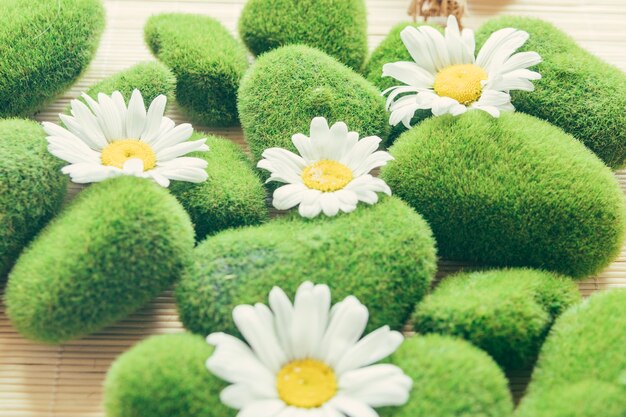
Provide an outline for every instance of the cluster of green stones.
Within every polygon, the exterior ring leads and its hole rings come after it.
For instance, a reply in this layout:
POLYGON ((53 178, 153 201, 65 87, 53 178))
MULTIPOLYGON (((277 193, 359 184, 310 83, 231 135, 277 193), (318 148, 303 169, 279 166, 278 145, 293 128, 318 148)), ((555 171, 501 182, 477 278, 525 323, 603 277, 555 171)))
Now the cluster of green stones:
MULTIPOLYGON (((494 119, 480 112, 434 118, 427 112, 417 112, 410 131, 401 126, 390 130, 381 91, 393 83, 381 76, 383 63, 411 60, 398 35, 407 24, 396 26, 366 62, 367 44, 364 0, 248 0, 238 25, 242 43, 212 18, 180 14, 154 15, 145 26, 146 43, 160 62, 139 64, 91 87, 86 94, 141 91, 147 102, 164 93, 195 122, 208 126, 242 125, 253 160, 229 140, 197 132, 192 139, 206 137, 211 151, 194 155, 208 160, 208 180, 200 184, 174 182, 167 191, 138 178, 118 178, 90 186, 63 208, 68 179, 59 172, 62 163, 46 151, 45 132, 32 120, 0 119, 0 275, 10 271, 5 297, 9 318, 24 336, 48 343, 60 343, 90 334, 130 314, 175 282, 179 317, 191 333, 148 338, 120 357, 109 371, 105 387, 105 404, 108 417, 148 416, 159 417, 225 416, 232 414, 218 399, 224 383, 209 373, 203 364, 213 351, 200 337, 214 331, 237 332, 230 316, 234 305, 263 302, 273 285, 280 285, 291 297, 304 279, 330 285, 335 302, 352 293, 370 309, 369 331, 385 324, 400 330, 409 320, 419 335, 410 337, 390 359, 414 380, 410 401, 404 406, 379 410, 382 417, 504 417, 513 415, 513 404, 503 371, 531 366, 539 359, 528 394, 514 414, 519 417, 622 416, 626 407, 624 290, 597 295, 581 304, 574 280, 602 271, 618 254, 626 232, 626 208, 623 195, 611 169, 621 167, 626 157, 626 75, 584 51, 558 29, 538 19, 500 18, 487 22, 476 34, 480 45, 492 31, 511 26, 527 31, 531 38, 525 47, 542 55, 536 92, 515 92, 512 99, 519 112, 494 119), (395 158, 380 174, 396 194, 371 207, 362 205, 352 214, 306 220, 293 213, 268 222, 265 189, 253 164, 269 146, 293 149, 290 138, 293 133, 307 133, 312 117, 344 122, 361 136, 381 136, 395 158), (466 273, 447 279, 428 296, 436 270, 437 255, 505 269, 466 273), (250 68, 246 47, 258 58, 250 68)), ((62 18, 51 19, 48 0, 9 0, 0 30, 0 117, 30 116, 72 83, 91 59, 104 22, 100 0, 59 0, 62 18), (48 26, 34 45, 28 39, 48 26), (26 68, 33 77, 19 77, 26 68)))

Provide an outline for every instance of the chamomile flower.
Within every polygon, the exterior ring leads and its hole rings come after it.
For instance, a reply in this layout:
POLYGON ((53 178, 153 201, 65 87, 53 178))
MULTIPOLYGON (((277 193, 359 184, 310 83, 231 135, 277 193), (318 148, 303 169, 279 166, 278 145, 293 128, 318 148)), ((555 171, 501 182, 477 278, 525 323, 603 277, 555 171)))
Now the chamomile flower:
POLYGON ((431 110, 433 115, 438 116, 446 114, 459 115, 470 109, 480 109, 498 118, 501 111, 514 111, 509 91, 514 90, 534 91, 534 84, 530 81, 541 79, 540 74, 526 69, 541 62, 540 56, 535 52, 514 53, 530 38, 527 32, 510 28, 501 29, 492 34, 475 58, 475 41, 473 31, 466 29, 460 32, 456 18, 450 15, 444 36, 430 26, 408 27, 401 32, 401 39, 415 62, 400 62, 384 64, 382 76, 389 76, 405 84, 387 89, 383 94, 389 94, 386 107, 391 111, 390 124, 395 126, 401 122, 409 129, 412 118, 417 110, 431 110))
POLYGON ((270 171, 271 175, 268 181, 279 181, 287 184, 277 189, 273 195, 273 206, 280 210, 286 210, 299 205, 299 212, 303 217, 312 218, 317 216, 322 212, 327 216, 335 216, 339 211, 347 213, 355 210, 359 201, 372 205, 378 201, 378 191, 390 195, 392 191, 384 181, 369 174, 372 169, 385 165, 389 160, 393 159, 389 153, 377 150, 381 141, 379 137, 373 136, 360 139, 357 132, 349 132, 345 123, 339 122, 329 127, 326 118, 319 117, 312 120, 310 128, 310 138, 303 134, 293 134, 292 141, 300 155, 281 148, 271 148, 264 151, 258 167, 270 171))
POLYGON ((62 173, 69 174, 74 183, 91 183, 122 175, 131 175, 150 179, 167 188, 172 180, 184 181, 197 183, 207 180, 207 162, 200 158, 183 156, 193 151, 207 151, 206 139, 187 141, 194 134, 191 124, 182 124, 178 126, 170 119, 163 116, 167 99, 163 94, 155 98, 146 112, 143 97, 139 91, 135 89, 127 106, 120 92, 116 91, 110 96, 100 93, 97 101, 83 93, 83 98, 88 105, 79 100, 72 100, 71 105, 71 116, 60 113, 60 117, 66 128, 44 121, 43 126, 48 136, 48 149, 52 154, 70 163, 62 169, 62 173))
POLYGON ((233 312, 234 321, 248 344, 235 337, 222 333, 215 333, 207 336, 207 342, 216 348, 206 365, 211 373, 232 384, 221 392, 220 399, 226 406, 239 410, 238 417, 345 417, 378 417, 374 408, 404 405, 408 400, 413 381, 398 367, 390 364, 375 364, 395 351, 403 341, 403 336, 385 326, 361 338, 368 320, 368 309, 351 295, 331 308, 329 287, 306 282, 298 288, 293 305, 282 290, 276 287, 269 294, 269 307, 262 304, 237 306, 233 312))

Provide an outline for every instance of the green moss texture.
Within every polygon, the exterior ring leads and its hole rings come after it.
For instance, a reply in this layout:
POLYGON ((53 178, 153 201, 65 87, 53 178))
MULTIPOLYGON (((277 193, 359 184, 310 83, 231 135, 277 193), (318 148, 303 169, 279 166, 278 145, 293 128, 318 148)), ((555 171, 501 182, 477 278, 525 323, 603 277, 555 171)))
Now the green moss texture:
POLYGON ((26 337, 44 342, 57 343, 75 339, 100 329, 126 316, 157 295, 178 278, 190 262, 193 246, 193 230, 188 216, 175 199, 164 189, 148 180, 131 177, 120 177, 94 184, 79 194, 72 204, 50 223, 19 258, 9 277, 5 298, 7 313, 16 329, 26 337))
MULTIPOLYGON (((393 27, 389 33, 371 54, 363 72, 367 80, 376 86, 381 92, 393 86, 403 84, 391 77, 383 77, 383 66, 388 63, 403 61, 413 62, 413 59, 400 38, 400 34, 406 27, 411 26, 418 27, 423 24, 403 22, 393 27)), ((414 126, 424 119, 432 116, 431 110, 417 110, 411 122, 411 126, 414 126)), ((408 129, 401 123, 396 126, 391 128, 390 140, 394 140, 402 133, 408 129)), ((436 29, 441 29, 437 25, 436 29)))
POLYGON ((543 62, 535 68, 541 74, 543 79, 533 82, 536 88, 534 92, 512 91, 513 103, 518 110, 548 121, 560 127, 581 141, 600 157, 607 164, 614 169, 623 166, 626 155, 626 75, 617 68, 608 64, 581 48, 567 35, 548 22, 537 19, 521 17, 502 17, 491 20, 481 27, 476 35, 478 45, 482 44, 492 32, 505 27, 512 27, 526 31, 530 34, 530 38, 520 50, 535 51, 541 55, 543 62))
POLYGON ((66 192, 68 181, 67 177, 60 172, 63 163, 47 152, 46 134, 37 122, 15 119, 0 120, 0 282, 14 263, 21 251, 47 222, 59 211, 66 192))
POLYGON ((533 417, 541 415, 593 417, 598 415, 607 416, 626 416, 625 384, 626 372, 626 356, 623 351, 626 344, 626 289, 615 289, 594 294, 588 299, 565 312, 556 322, 542 349, 528 389, 526 397, 522 400, 517 414, 521 417, 533 417), (604 390, 597 398, 613 398, 622 397, 620 401, 605 402, 606 412, 596 413, 602 406, 590 395, 604 390), (615 388, 612 390, 605 390, 600 383, 609 384, 615 388), (573 410, 569 415, 559 410, 573 410), (568 405, 566 398, 574 402, 568 405), (554 414, 546 414, 549 409, 554 414), (567 391, 567 397, 561 397, 567 391), (537 414, 538 410, 545 414, 537 414))
POLYGON ((417 307, 413 319, 415 330, 420 333, 436 333, 464 338, 487 352, 505 369, 517 369, 530 367, 534 364, 540 348, 555 318, 570 306, 580 300, 580 294, 575 283, 569 279, 556 276, 550 273, 523 269, 510 269, 468 273, 462 273, 444 280, 431 295, 427 296, 417 307))
POLYGON ((334 303, 352 294, 370 309, 369 331, 388 324, 395 329, 400 329, 410 314, 414 304, 424 296, 434 275, 436 264, 434 241, 428 226, 419 215, 398 199, 387 198, 374 206, 360 206, 354 213, 331 218, 322 217, 307 221, 295 215, 278 219, 260 227, 224 232, 201 243, 195 250, 195 264, 179 283, 176 292, 179 315, 188 330, 205 335, 217 330, 235 334, 236 330, 231 317, 232 309, 239 304, 267 303, 267 297, 273 286, 280 286, 292 297, 303 280, 330 285, 334 303))
POLYGON ((33 114, 72 84, 89 64, 95 52, 104 24, 104 9, 100 0, 2 0, 0 15, 0 118, 14 116, 25 116, 33 114))
POLYGON ((248 158, 238 145, 227 139, 196 133, 190 140, 199 139, 206 136, 210 150, 206 152, 197 152, 189 155, 205 159, 208 163, 207 171, 208 179, 204 182, 196 184, 177 181, 171 183, 170 190, 188 212, 195 226, 197 240, 202 240, 207 236, 227 228, 255 225, 266 221, 269 215, 266 204, 266 193, 261 181, 254 170, 248 158))
POLYGON ((410 337, 391 357, 391 362, 402 368, 406 374, 413 379, 413 385, 408 404, 401 407, 381 409, 380 417, 506 417, 512 414, 513 406, 506 379, 503 373, 488 355, 464 341, 437 335, 410 337))
POLYGON ((239 30, 241 37, 252 52, 257 55, 285 45, 294 44, 302 44, 314 47, 334 57, 341 62, 356 70, 360 70, 368 53, 367 36, 366 9, 364 0, 249 0, 244 7, 239 22, 239 30))
POLYGON ((382 169, 382 176, 394 192, 422 214, 432 227, 441 255, 448 258, 501 266, 524 266, 549 270, 578 278, 598 272, 608 265, 619 253, 625 232, 625 211, 624 196, 612 172, 591 152, 575 139, 548 123, 521 113, 507 113, 496 119, 483 112, 469 112, 459 117, 446 116, 428 119, 401 136, 390 150, 395 159, 382 169))
POLYGON ((172 70, 177 80, 176 96, 178 102, 194 122, 210 126, 229 126, 237 123, 236 93, 241 79, 248 66, 247 52, 244 46, 230 34, 228 30, 217 20, 204 16, 174 13, 151 16, 145 27, 145 39, 153 53, 172 70))
POLYGON ((283 47, 261 56, 243 79, 239 92, 239 112, 246 139, 256 160, 261 159, 261 155, 264 150, 271 147, 280 147, 296 151, 291 142, 292 134, 303 133, 308 135, 311 121, 314 117, 325 117, 330 124, 340 121, 345 122, 350 130, 358 132, 362 137, 374 135, 386 139, 388 132, 388 120, 384 105, 384 99, 376 88, 356 73, 322 52, 309 47, 297 45, 283 47))
POLYGON ((169 335, 154 336, 139 343, 116 360, 108 372, 104 388, 104 403, 107 417, 224 417, 234 415, 236 412, 227 408, 220 402, 219 393, 226 385, 206 369, 205 363, 214 350, 199 336, 188 334, 169 335))
POLYGON ((142 94, 146 107, 158 96, 162 94, 168 96, 168 104, 174 101, 175 97, 176 79, 168 67, 161 63, 157 62, 144 62, 136 65, 126 70, 117 73, 95 84, 88 89, 87 94, 96 100, 98 93, 102 93, 110 95, 115 91, 119 91, 128 103, 132 94, 133 90, 138 89, 142 94))

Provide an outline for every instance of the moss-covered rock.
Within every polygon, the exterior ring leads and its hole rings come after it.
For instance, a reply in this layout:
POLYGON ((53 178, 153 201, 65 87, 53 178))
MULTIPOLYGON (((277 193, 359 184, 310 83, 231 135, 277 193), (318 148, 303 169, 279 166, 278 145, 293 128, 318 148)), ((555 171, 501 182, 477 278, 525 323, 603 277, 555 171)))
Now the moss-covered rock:
POLYGON ((154 336, 139 343, 116 360, 108 372, 104 388, 104 401, 107 417, 200 417, 224 417, 234 415, 234 411, 227 408, 221 403, 219 393, 226 385, 206 369, 205 363, 214 350, 199 336, 188 334, 154 336))
POLYGON ((543 415, 593 417, 598 415, 615 417, 626 415, 625 392, 624 380, 626 376, 626 356, 623 351, 626 344, 626 289, 616 289, 594 294, 590 298, 566 311, 555 323, 548 338, 543 346, 526 395, 522 400, 517 415, 527 417, 534 417, 543 415), (613 398, 606 403, 606 412, 596 413, 601 406, 592 394, 604 391, 598 398, 613 398), (615 387, 615 389, 605 389, 607 384, 615 387), (561 410, 572 410, 571 415, 561 410), (613 401, 621 395, 622 401, 613 401), (573 403, 567 404, 566 398, 570 399, 573 403), (546 414, 550 410, 554 414, 546 414), (540 410, 543 414, 537 414, 540 410))
POLYGON ((361 206, 351 214, 305 220, 295 215, 273 221, 263 226, 235 231, 227 231, 206 240, 195 249, 195 264, 178 284, 176 292, 178 309, 184 325, 191 331, 205 335, 213 331, 237 332, 231 317, 232 309, 237 305, 264 302, 273 286, 281 286, 291 297, 302 282, 308 280, 318 284, 329 284, 335 302, 353 294, 370 310, 369 331, 387 324, 396 329, 401 328, 410 314, 414 304, 422 298, 428 289, 436 267, 435 247, 429 227, 420 216, 398 199, 387 198, 373 206, 361 206))
POLYGON ((364 0, 249 0, 244 7, 239 22, 239 33, 250 50, 257 55, 288 44, 302 44, 317 48, 332 56, 353 69, 360 70, 368 52, 367 37, 366 9, 364 0))
POLYGON ((194 122, 212 126, 226 126, 236 124, 237 120, 236 94, 241 79, 248 66, 248 61, 245 47, 229 33, 227 29, 218 21, 206 16, 172 13, 152 16, 145 25, 145 38, 150 48, 157 58, 171 68, 177 80, 176 96, 177 101, 194 122))
POLYGON ((60 172, 63 163, 47 152, 46 134, 37 122, 16 119, 0 120, 0 282, 14 263, 21 251, 48 221, 59 211, 66 192, 68 181, 67 177, 60 172))
POLYGON ((134 89, 138 89, 141 93, 145 104, 148 105, 158 96, 162 94, 168 96, 168 102, 171 103, 175 98, 176 79, 168 67, 161 63, 157 62, 146 62, 137 64, 126 70, 117 73, 95 84, 88 89, 86 93, 96 100, 98 93, 102 93, 110 95, 115 91, 119 91, 128 103, 134 89))
POLYGON ((525 269, 510 269, 458 274, 445 280, 436 289, 434 293, 426 297, 417 307, 413 319, 415 330, 421 333, 436 333, 464 338, 489 353, 499 365, 507 369, 526 368, 532 366, 555 318, 570 306, 580 300, 580 294, 575 283, 568 279, 545 272, 525 269))
POLYGON ((3 0, 0 15, 0 117, 31 115, 71 85, 89 64, 95 52, 100 35, 104 27, 104 10, 100 0, 3 0))
POLYGON ((205 159, 208 163, 207 170, 208 178, 205 182, 197 184, 177 181, 172 183, 169 189, 188 212, 195 226, 197 240, 202 240, 207 236, 227 228, 254 225, 267 221, 269 215, 266 203, 266 192, 248 157, 238 145, 227 139, 214 136, 195 133, 191 140, 199 139, 205 136, 210 150, 206 152, 198 152, 189 155, 205 159))
POLYGON ((477 31, 476 36, 478 45, 482 44, 492 32, 505 27, 512 27, 526 31, 531 35, 520 51, 537 51, 544 61, 535 68, 542 74, 542 80, 534 81, 535 91, 529 92, 516 90, 511 92, 513 103, 518 110, 548 121, 560 127, 581 141, 594 152, 608 165, 613 168, 621 168, 626 158, 626 80, 626 75, 617 68, 606 63, 580 47, 569 36, 549 23, 538 19, 522 17, 501 17, 489 21, 477 31))
POLYGON ((309 47, 297 45, 283 47, 261 56, 243 79, 239 92, 239 112, 246 139, 256 160, 261 159, 261 155, 264 150, 271 147, 280 147, 296 151, 290 139, 294 133, 308 133, 311 121, 314 117, 325 117, 330 124, 340 121, 345 122, 351 131, 357 131, 362 137, 375 135, 385 139, 388 133, 388 122, 383 99, 377 89, 359 75, 322 52, 309 47))
POLYGON ((413 386, 408 403, 400 408, 383 408, 380 413, 381 417, 507 417, 512 414, 513 406, 506 379, 503 373, 488 355, 465 341, 437 335, 411 337, 390 357, 391 362, 403 369, 405 373, 413 379, 413 386))
POLYGON ((190 261, 194 241, 191 223, 185 211, 167 191, 150 181, 133 177, 120 177, 94 184, 79 194, 72 204, 48 225, 19 258, 9 277, 5 298, 9 318, 20 333, 29 338, 51 343, 62 342, 89 334, 126 316, 158 294, 178 278, 190 261))
POLYGON ((514 416, 518 417, 624 417, 626 413, 626 387, 622 385, 610 384, 593 380, 587 380, 573 384, 561 386, 553 389, 546 389, 536 395, 524 400, 524 405, 517 410, 514 416))
POLYGON ((401 136, 390 150, 395 159, 382 169, 382 175, 395 194, 406 201, 428 220, 436 237, 441 256, 493 265, 508 266, 524 266, 550 270, 578 278, 597 272, 609 264, 619 253, 626 227, 624 196, 612 172, 578 141, 548 123, 520 113, 503 114, 496 119, 483 112, 470 112, 458 117, 447 116, 428 119, 401 136))

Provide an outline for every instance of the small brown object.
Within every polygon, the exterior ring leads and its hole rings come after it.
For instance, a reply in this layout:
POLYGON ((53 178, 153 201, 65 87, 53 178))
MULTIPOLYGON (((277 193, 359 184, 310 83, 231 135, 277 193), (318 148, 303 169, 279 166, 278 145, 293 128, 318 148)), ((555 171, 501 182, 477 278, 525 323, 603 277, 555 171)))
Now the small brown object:
POLYGON ((407 13, 412 17, 414 22, 417 21, 418 16, 423 18, 426 23, 430 17, 446 17, 450 15, 454 15, 459 23, 459 27, 463 28, 461 20, 467 5, 467 0, 412 0, 407 13))

